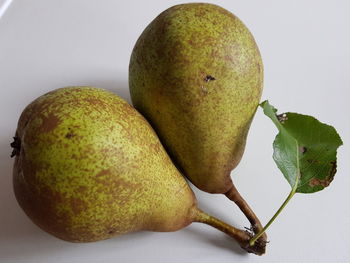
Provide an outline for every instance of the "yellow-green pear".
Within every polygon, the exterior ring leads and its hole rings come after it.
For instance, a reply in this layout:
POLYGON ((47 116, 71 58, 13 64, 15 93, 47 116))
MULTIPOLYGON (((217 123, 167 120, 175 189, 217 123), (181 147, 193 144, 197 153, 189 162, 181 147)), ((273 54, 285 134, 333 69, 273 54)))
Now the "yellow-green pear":
POLYGON ((217 5, 201 3, 192 3, 173 6, 160 14, 149 24, 138 39, 131 56, 129 70, 129 84, 132 101, 135 108, 145 116, 154 128, 173 160, 186 177, 200 189, 210 193, 221 193, 237 203, 249 219, 255 230, 262 228, 258 219, 237 191, 230 177, 231 170, 238 165, 244 151, 248 130, 261 97, 263 85, 263 64, 258 48, 252 35, 244 24, 233 14, 217 5))
POLYGON ((144 230, 153 231, 174 231, 182 228, 193 222, 202 222, 213 226, 235 238, 243 248, 250 252, 261 254, 265 252, 265 244, 261 243, 250 247, 249 243, 250 235, 206 214, 197 208, 195 196, 185 180, 173 164, 150 125, 135 109, 117 95, 101 89, 89 87, 68 87, 55 90, 38 98, 25 108, 20 118, 14 142, 12 144, 15 160, 13 176, 14 190, 18 202, 30 219, 45 231, 61 239, 73 242, 88 242, 101 240, 125 233, 144 230))

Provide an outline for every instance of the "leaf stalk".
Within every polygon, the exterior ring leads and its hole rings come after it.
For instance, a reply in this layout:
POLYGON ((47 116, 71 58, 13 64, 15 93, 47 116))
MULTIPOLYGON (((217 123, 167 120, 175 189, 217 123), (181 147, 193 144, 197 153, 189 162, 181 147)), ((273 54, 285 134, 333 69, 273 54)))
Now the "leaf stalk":
POLYGON ((263 235, 268 228, 274 221, 291 199, 294 195, 296 192, 297 187, 299 182, 299 177, 301 176, 297 176, 295 183, 291 191, 285 200, 277 211, 269 221, 260 232, 256 234, 249 242, 250 246, 254 246, 255 242, 263 235))

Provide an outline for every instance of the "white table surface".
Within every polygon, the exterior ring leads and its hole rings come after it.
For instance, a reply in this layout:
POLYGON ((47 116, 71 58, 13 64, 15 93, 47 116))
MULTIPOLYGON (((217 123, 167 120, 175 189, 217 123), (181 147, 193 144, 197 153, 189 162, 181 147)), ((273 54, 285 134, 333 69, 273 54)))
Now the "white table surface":
MULTIPOLYGON (((350 171, 349 137, 350 31, 349 1, 296 0, 292 1, 253 0, 249 1, 240 0, 212 1, 235 13, 250 28, 260 48, 265 66, 265 88, 263 96, 282 111, 295 111, 315 116, 322 121, 335 126, 341 135, 345 144, 338 152, 338 172, 334 181, 328 189, 312 195, 297 194, 268 231, 269 239, 267 254, 261 257, 243 253, 233 240, 206 225, 194 224, 176 233, 136 233, 99 242, 86 244, 73 244, 59 240, 42 231, 29 220, 18 206, 12 190, 12 171, 13 159, 9 158, 11 150, 9 146, 20 114, 24 107, 39 95, 56 88, 71 85, 92 85, 112 90, 129 100, 127 80, 128 62, 134 43, 146 25, 162 11, 182 1, 159 0, 137 1, 95 0, 14 0, 0 20, 0 245, 0 263, 114 262, 264 262, 306 262, 350 262, 350 209, 349 205, 350 171)), ((259 110, 252 125, 245 154, 239 167, 231 173, 236 186, 254 209, 263 222, 267 222, 289 192, 290 187, 276 167, 271 157, 272 151, 271 143, 277 131, 271 123, 259 110)), ((200 207, 238 227, 248 226, 247 222, 235 206, 222 196, 206 194, 195 189, 200 207)))

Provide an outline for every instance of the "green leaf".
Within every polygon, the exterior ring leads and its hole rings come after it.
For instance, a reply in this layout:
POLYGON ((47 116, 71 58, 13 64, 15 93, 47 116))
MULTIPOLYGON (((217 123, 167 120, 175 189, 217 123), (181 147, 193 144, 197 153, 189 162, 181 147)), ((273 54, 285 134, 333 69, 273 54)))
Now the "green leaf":
POLYGON ((320 122, 313 117, 295 113, 287 113, 276 115, 277 110, 267 101, 265 101, 259 105, 263 108, 265 114, 274 122, 279 131, 274 141, 273 146, 274 149, 273 158, 278 167, 282 172, 284 176, 295 191, 301 193, 311 193, 319 191, 328 186, 333 179, 336 172, 337 162, 336 158, 337 148, 343 144, 341 138, 333 127, 320 122), (297 182, 297 187, 294 183, 297 182))
POLYGON ((274 123, 279 131, 274 141, 273 146, 274 149, 273 158, 279 169, 280 169, 292 188, 288 196, 277 211, 265 226, 265 227, 252 237, 249 243, 252 247, 256 242, 273 222, 291 199, 295 193, 312 193, 323 189, 328 186, 333 179, 336 172, 336 160, 337 148, 343 144, 341 139, 336 131, 333 127, 320 122, 313 117, 295 113, 285 113, 277 115, 277 111, 267 100, 260 104, 264 112, 274 123))

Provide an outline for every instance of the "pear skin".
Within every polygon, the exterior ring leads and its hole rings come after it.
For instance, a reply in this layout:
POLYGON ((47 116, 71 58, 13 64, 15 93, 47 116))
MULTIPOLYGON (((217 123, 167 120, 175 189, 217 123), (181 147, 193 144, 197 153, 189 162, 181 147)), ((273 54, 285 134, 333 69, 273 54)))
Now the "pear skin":
POLYGON ((192 3, 173 6, 160 14, 145 29, 137 41, 131 56, 129 68, 129 84, 132 101, 136 109, 144 115, 156 131, 171 157, 183 174, 195 185, 202 190, 211 193, 221 193, 236 202, 249 219, 254 228, 262 228, 258 219, 239 194, 232 182, 230 174, 242 158, 250 125, 260 100, 263 87, 263 65, 259 50, 252 35, 247 28, 235 15, 216 5, 200 3, 192 3))
POLYGON ((231 187, 230 171, 240 162, 248 130, 261 96, 263 79, 263 68, 259 51, 251 34, 239 19, 224 9, 213 4, 181 4, 166 10, 149 24, 137 41, 131 56, 129 77, 130 89, 133 105, 150 121, 170 153, 191 181, 202 190, 212 193, 226 193, 231 187))
POLYGON ((39 227, 57 237, 71 242, 85 242, 105 239, 115 235, 142 230, 165 231, 174 231, 184 227, 192 222, 191 209, 196 203, 193 193, 184 179, 172 163, 153 130, 147 122, 133 107, 116 95, 101 89, 86 87, 71 87, 56 90, 42 96, 31 103, 22 114, 19 121, 16 136, 20 141, 20 148, 16 156, 13 177, 15 195, 20 205, 26 213, 39 227))

